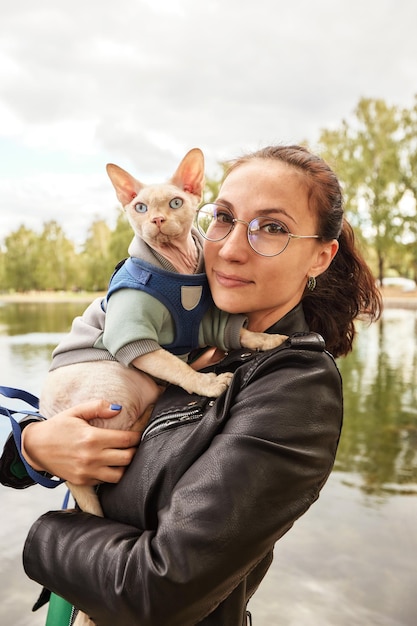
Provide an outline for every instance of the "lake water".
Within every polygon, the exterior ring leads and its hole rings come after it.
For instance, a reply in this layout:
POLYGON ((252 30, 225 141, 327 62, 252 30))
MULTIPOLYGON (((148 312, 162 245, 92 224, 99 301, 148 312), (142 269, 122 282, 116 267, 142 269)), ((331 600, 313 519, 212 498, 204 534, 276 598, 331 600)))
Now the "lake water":
MULTIPOLYGON (((344 382, 345 398, 345 423, 335 468, 318 501, 276 546, 274 563, 250 605, 255 626, 416 626, 417 617, 417 311, 387 308, 381 321, 370 327, 358 324, 358 335, 354 352, 339 363, 344 382)), ((83 310, 84 304, 0 304, 0 385, 19 387, 38 395, 48 365, 51 351, 69 327, 73 317, 83 310)), ((66 489, 48 490, 37 486, 21 492, 0 487, 1 510, 0 527, 0 626, 44 626, 45 609, 31 614, 31 608, 40 588, 25 576, 21 564, 22 545, 31 524, 45 509, 60 508, 66 489)), ((6 418, 0 418, 0 445, 10 430, 6 418)))

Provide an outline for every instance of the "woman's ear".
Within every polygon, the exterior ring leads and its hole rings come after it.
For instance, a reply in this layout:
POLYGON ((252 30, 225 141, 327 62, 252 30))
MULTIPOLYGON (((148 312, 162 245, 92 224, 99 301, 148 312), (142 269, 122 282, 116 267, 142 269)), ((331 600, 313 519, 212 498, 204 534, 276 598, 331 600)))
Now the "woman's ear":
POLYGON ((308 276, 312 276, 316 277, 326 271, 336 254, 339 248, 338 240, 334 239, 330 241, 320 244, 320 247, 317 253, 316 259, 314 263, 310 268, 308 276))

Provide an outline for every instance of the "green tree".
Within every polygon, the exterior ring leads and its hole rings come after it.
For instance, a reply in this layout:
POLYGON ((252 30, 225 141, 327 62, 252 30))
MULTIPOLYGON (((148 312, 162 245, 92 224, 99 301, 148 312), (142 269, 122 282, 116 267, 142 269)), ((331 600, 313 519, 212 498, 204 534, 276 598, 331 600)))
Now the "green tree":
POLYGON ((414 100, 414 105, 409 109, 403 109, 402 114, 402 122, 404 130, 403 151, 403 172, 406 186, 411 192, 416 200, 417 198, 417 94, 414 100))
POLYGON ((0 249, 0 291, 5 289, 5 253, 4 251, 0 249))
POLYGON ((82 277, 82 283, 85 289, 93 291, 105 290, 108 284, 109 278, 113 270, 114 264, 109 254, 109 249, 111 237, 111 231, 109 225, 103 220, 96 220, 91 224, 81 255, 82 277))
POLYGON ((203 202, 208 203, 212 202, 217 198, 221 184, 223 182, 227 167, 227 163, 220 163, 221 173, 218 178, 212 178, 206 177, 205 188, 203 194, 203 202))
POLYGON ((404 181, 410 195, 407 224, 408 230, 408 241, 406 247, 406 253, 410 260, 410 267, 412 268, 411 277, 417 280, 417 94, 414 100, 414 105, 409 109, 403 109, 403 116, 404 138, 403 144, 402 163, 404 175, 404 181))
POLYGON ((403 174, 403 113, 397 106, 388 106, 382 99, 360 99, 351 124, 344 120, 338 130, 323 130, 320 137, 320 153, 335 169, 343 183, 348 218, 353 225, 361 229, 363 238, 371 244, 376 253, 378 278, 382 281, 387 265, 403 242, 405 221, 400 202, 404 197, 406 186, 403 174))
POLYGON ((18 291, 27 291, 40 288, 38 281, 38 265, 41 263, 42 253, 40 249, 38 234, 22 225, 17 230, 13 232, 5 238, 4 271, 4 283, 1 289, 14 289, 18 291))
POLYGON ((77 286, 77 262, 74 245, 71 241, 67 239, 61 226, 55 221, 51 221, 44 224, 43 231, 39 238, 39 260, 36 271, 36 281, 40 289, 55 290, 71 290, 77 286))
POLYGON ((114 266, 121 260, 128 256, 128 248, 134 234, 131 226, 124 212, 120 210, 117 220, 115 229, 111 233, 109 245, 109 257, 114 266))

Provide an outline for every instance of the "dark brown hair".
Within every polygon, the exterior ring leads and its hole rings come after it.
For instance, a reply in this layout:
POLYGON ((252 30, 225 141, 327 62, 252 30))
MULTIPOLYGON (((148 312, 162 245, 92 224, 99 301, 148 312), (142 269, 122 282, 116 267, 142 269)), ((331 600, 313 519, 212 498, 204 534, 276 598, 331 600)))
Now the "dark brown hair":
POLYGON ((317 231, 323 241, 339 240, 339 249, 327 270, 317 278, 316 288, 312 291, 305 290, 302 301, 306 319, 311 330, 320 334, 325 338, 327 349, 336 357, 343 356, 350 352, 355 334, 354 320, 359 317, 374 321, 379 318, 382 310, 382 299, 371 271, 355 244, 355 239, 353 229, 344 217, 342 191, 336 175, 325 161, 302 146, 290 145, 288 146, 270 146, 237 159, 231 163, 226 175, 239 166, 253 159, 264 159, 281 161, 303 173, 308 192, 309 207, 318 217, 317 231))

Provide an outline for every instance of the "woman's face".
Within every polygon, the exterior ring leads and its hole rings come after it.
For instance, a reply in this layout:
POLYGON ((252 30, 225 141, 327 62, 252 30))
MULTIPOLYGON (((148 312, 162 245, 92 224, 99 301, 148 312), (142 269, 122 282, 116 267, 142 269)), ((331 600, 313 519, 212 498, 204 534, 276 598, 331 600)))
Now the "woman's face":
MULTIPOLYGON (((230 313, 245 313, 248 317, 250 330, 262 332, 282 317, 300 301, 309 276, 317 276, 327 268, 337 250, 337 241, 324 243, 316 239, 291 239, 286 249, 276 257, 264 257, 258 254, 250 247, 247 237, 247 225, 236 222, 233 230, 226 238, 218 242, 206 241, 204 249, 206 271, 214 301, 219 308, 230 313)), ((278 161, 261 159, 255 159, 239 166, 228 175, 221 188, 216 202, 230 208, 235 218, 249 222, 257 216, 270 216, 282 222, 291 233, 301 235, 317 235, 317 219, 309 208, 307 190, 303 175, 294 168, 278 161)))

